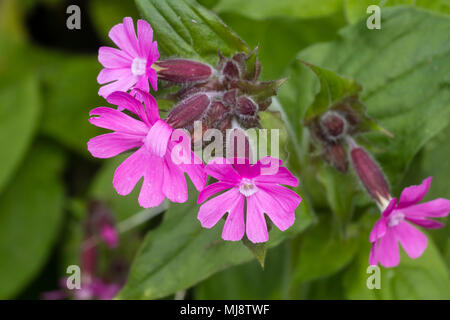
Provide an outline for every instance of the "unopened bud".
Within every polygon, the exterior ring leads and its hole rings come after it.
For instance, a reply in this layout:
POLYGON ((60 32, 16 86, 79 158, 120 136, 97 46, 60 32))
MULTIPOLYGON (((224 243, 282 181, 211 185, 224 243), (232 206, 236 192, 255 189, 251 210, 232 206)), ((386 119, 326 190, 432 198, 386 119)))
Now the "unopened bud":
POLYGON ((328 146, 326 152, 326 157, 329 162, 338 170, 343 173, 346 173, 348 169, 348 158, 347 153, 345 149, 341 143, 333 143, 328 146))
POLYGON ((158 74, 158 78, 175 83, 184 83, 191 82, 204 81, 210 78, 213 74, 213 70, 210 66, 197 61, 190 60, 184 59, 168 59, 166 60, 162 60, 155 62, 156 69, 158 74))
POLYGON ((228 60, 225 64, 223 71, 223 74, 227 77, 231 79, 236 79, 240 77, 240 72, 238 67, 235 62, 231 61, 233 60, 228 60))
POLYGON ((362 148, 354 145, 351 150, 351 157, 353 165, 358 176, 363 185, 367 191, 378 203, 382 203, 384 199, 390 199, 390 193, 388 184, 381 169, 372 157, 362 148))
POLYGON ((194 123, 194 121, 199 120, 207 108, 210 104, 210 97, 206 94, 198 94, 191 97, 185 99, 180 102, 168 115, 166 120, 169 125, 173 128, 184 128, 194 123))
POLYGON ((320 124, 323 130, 328 137, 332 140, 337 139, 341 137, 345 134, 346 130, 346 120, 336 112, 330 111, 321 116, 320 124))
POLYGON ((236 110, 238 114, 252 116, 256 115, 256 114, 258 110, 258 106, 249 98, 245 96, 243 96, 238 99, 237 106, 236 110))

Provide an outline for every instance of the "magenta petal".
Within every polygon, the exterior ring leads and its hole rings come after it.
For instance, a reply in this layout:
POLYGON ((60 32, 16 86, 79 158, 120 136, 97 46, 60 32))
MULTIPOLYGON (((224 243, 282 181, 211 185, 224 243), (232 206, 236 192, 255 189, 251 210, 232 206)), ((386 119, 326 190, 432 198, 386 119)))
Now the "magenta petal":
POLYGON ((216 182, 205 187, 199 194, 197 203, 201 203, 213 195, 217 193, 233 187, 235 185, 230 183, 224 182, 216 182))
POLYGON ((393 228, 397 238, 400 242, 405 251, 409 257, 414 259, 420 257, 426 249, 427 245, 427 237, 420 231, 406 222, 402 222, 393 228))
POLYGON ((211 176, 217 179, 217 180, 224 181, 236 184, 240 182, 241 178, 230 163, 230 161, 223 158, 215 158, 208 163, 205 168, 206 173, 211 176))
POLYGON ((117 192, 121 195, 126 195, 130 193, 133 189, 137 183, 142 177, 146 171, 146 166, 151 165, 148 161, 150 157, 145 147, 141 147, 140 149, 135 152, 119 165, 114 174, 113 185, 117 192))
POLYGON ((246 233, 247 237, 251 242, 255 243, 259 243, 268 241, 268 234, 266 222, 263 211, 259 206, 256 198, 252 196, 247 197, 247 205, 246 228, 246 233))
POLYGON ((419 185, 415 185, 405 188, 402 192, 399 200, 398 207, 398 208, 402 208, 410 206, 417 203, 422 200, 424 196, 425 196, 429 189, 432 181, 432 177, 427 177, 429 178, 424 179, 422 183, 419 185))
POLYGON ((295 187, 299 186, 298 185, 298 179, 294 176, 292 174, 287 168, 283 167, 279 167, 278 171, 276 174, 268 175, 261 175, 255 178, 255 181, 259 183, 270 183, 287 185, 295 187))
POLYGON ((129 55, 133 57, 133 58, 138 57, 139 53, 136 49, 137 45, 136 35, 131 35, 132 32, 134 32, 134 28, 133 23, 131 18, 124 18, 124 23, 116 24, 118 25, 113 26, 109 32, 109 36, 114 43, 121 49, 129 55), (130 25, 130 19, 131 21, 131 26, 130 25), (130 33, 130 31, 132 27, 132 29, 130 33))
POLYGON ((149 162, 144 174, 144 179, 138 200, 140 205, 145 208, 160 206, 165 197, 162 191, 162 188, 164 176, 164 161, 161 157, 151 156, 148 159, 149 162))
POLYGON ((443 223, 436 221, 423 218, 406 218, 406 220, 411 222, 421 227, 431 229, 436 229, 441 228, 445 226, 443 223))
POLYGON ((145 144, 149 151, 156 156, 163 157, 166 153, 169 141, 173 130, 166 122, 162 120, 158 120, 150 129, 145 140, 145 144))
POLYGON ((374 266, 375 266, 379 263, 378 262, 376 258, 376 250, 377 244, 375 241, 372 245, 369 256, 369 265, 374 266))
POLYGON ((387 230, 387 225, 386 219, 385 217, 381 217, 375 224, 372 230, 371 231, 369 238, 369 241, 373 243, 374 242, 378 239, 384 236, 387 230))
POLYGON ((244 210, 245 197, 241 194, 237 200, 236 198, 234 207, 230 210, 223 228, 222 237, 225 240, 233 241, 237 241, 241 240, 245 233, 244 210))
POLYGON ((137 137, 132 135, 128 135, 120 133, 107 133, 93 138, 88 141, 88 149, 91 154, 95 157, 100 158, 108 158, 113 157, 117 155, 130 149, 139 147, 142 145, 142 141, 137 137))
POLYGON ((140 47, 141 54, 145 57, 150 53, 153 40, 153 31, 150 25, 147 21, 140 19, 137 22, 137 29, 138 39, 140 47))
POLYGON ((128 68, 116 68, 112 69, 110 68, 106 68, 101 70, 97 78, 97 82, 100 84, 103 84, 121 79, 122 78, 128 77, 132 76, 132 71, 128 68))
POLYGON ((262 184, 262 185, 257 184, 258 188, 264 191, 268 194, 279 203, 280 207, 286 212, 294 212, 302 200, 300 196, 293 191, 285 187, 277 185, 266 185, 262 184))
POLYGON ((385 209, 384 210, 382 214, 382 217, 387 217, 392 213, 395 208, 397 203, 397 199, 396 198, 392 198, 385 209))
POLYGON ((402 213, 404 213, 406 217, 411 218, 432 217, 436 218, 437 217, 445 217, 449 214, 450 210, 450 200, 442 198, 439 198, 434 200, 415 205, 410 206, 406 208, 401 209, 402 213))
POLYGON ((160 119, 158 106, 156 101, 154 97, 150 94, 147 92, 143 91, 139 89, 135 89, 137 98, 144 103, 145 115, 145 119, 147 119, 147 123, 153 124, 158 120, 160 119))
MULTIPOLYGON (((141 102, 132 96, 131 94, 124 92, 116 91, 118 92, 114 92, 107 96, 106 100, 111 104, 122 107, 122 108, 127 110, 139 116, 144 112, 144 107, 143 107, 141 102)), ((144 120, 146 119, 142 119, 140 120, 144 120)))
POLYGON ((201 224, 205 228, 211 228, 222 218, 225 213, 230 211, 236 205, 236 201, 242 196, 237 188, 232 188, 232 189, 206 202, 201 206, 197 217, 201 224))
POLYGON ((295 218, 295 212, 293 211, 287 212, 283 210, 277 200, 272 197, 263 190, 260 190, 248 198, 256 202, 256 204, 260 209, 263 212, 267 214, 276 227, 282 231, 284 231, 293 225, 295 218))
POLYGON ((111 94, 116 91, 120 91, 125 92, 132 88, 135 83, 136 85, 137 79, 135 76, 131 75, 130 76, 122 78, 109 84, 103 86, 99 89, 98 94, 106 98, 107 97, 111 94))
POLYGON ((173 202, 184 203, 188 198, 188 192, 185 177, 183 171, 176 165, 170 160, 170 157, 164 157, 164 179, 162 189, 163 192, 166 197, 173 202))
POLYGON ((129 68, 130 70, 133 58, 129 55, 122 51, 114 48, 104 46, 99 48, 98 57, 99 62, 106 68, 129 68))
POLYGON ((140 142, 146 136, 148 131, 148 127, 144 123, 133 118, 129 116, 124 113, 114 109, 105 107, 99 107, 90 111, 90 115, 89 122, 95 126, 115 131, 122 133, 126 133, 130 135, 136 135, 136 139, 140 139, 140 142))
POLYGON ((148 92, 150 89, 148 79, 146 75, 143 75, 139 77, 139 79, 136 84, 134 88, 143 90, 144 91, 148 92))
POLYGON ((200 191, 205 187, 207 179, 207 176, 204 170, 203 164, 180 164, 180 168, 185 172, 186 172, 197 190, 200 191))
POLYGON ((376 249, 376 257, 380 264, 386 267, 394 267, 398 265, 400 261, 400 254, 398 245, 397 240, 395 234, 391 228, 389 228, 383 237, 378 240, 378 246, 376 249))

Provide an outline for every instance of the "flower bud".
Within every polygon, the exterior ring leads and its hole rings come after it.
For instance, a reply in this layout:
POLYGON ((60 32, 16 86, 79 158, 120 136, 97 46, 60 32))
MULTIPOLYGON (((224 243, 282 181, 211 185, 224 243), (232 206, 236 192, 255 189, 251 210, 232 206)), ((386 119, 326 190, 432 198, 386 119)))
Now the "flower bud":
POLYGON ((168 59, 166 60, 162 60, 155 62, 156 69, 158 74, 158 78, 175 83, 184 83, 191 82, 204 81, 210 78, 213 74, 213 70, 210 66, 197 61, 190 60, 184 59, 168 59))
POLYGON ((169 125, 173 128, 185 128, 192 125, 196 120, 200 120, 203 114, 210 104, 210 99, 208 95, 200 93, 185 99, 180 102, 168 115, 166 120, 169 125))
POLYGON ((369 194, 379 203, 385 202, 385 199, 390 199, 390 193, 388 184, 381 169, 371 156, 362 148, 353 143, 351 151, 351 157, 353 165, 358 176, 363 185, 369 194))
POLYGON ((324 132, 328 138, 332 140, 337 139, 345 135, 346 129, 347 124, 345 119, 336 112, 332 111, 329 111, 322 116, 320 122, 321 127, 324 132))
POLYGON ((258 110, 258 106, 249 98, 245 96, 243 96, 238 99, 237 106, 236 110, 238 114, 251 116, 255 116, 258 110))
POLYGON ((231 79, 236 79, 240 77, 240 72, 238 67, 235 62, 231 61, 233 60, 228 60, 225 64, 223 71, 223 74, 227 77, 231 79))
POLYGON ((341 143, 334 143, 327 146, 326 155, 325 155, 328 162, 332 164, 336 169, 343 173, 346 173, 348 169, 348 162, 347 153, 345 149, 341 143))

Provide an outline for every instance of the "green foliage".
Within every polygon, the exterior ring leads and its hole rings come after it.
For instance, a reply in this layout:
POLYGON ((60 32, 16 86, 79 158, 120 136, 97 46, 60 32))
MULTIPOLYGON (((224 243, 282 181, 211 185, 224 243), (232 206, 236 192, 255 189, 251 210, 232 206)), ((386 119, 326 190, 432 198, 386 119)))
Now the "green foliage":
POLYGON ((59 227, 63 217, 63 205, 64 189, 59 179, 64 162, 63 158, 54 147, 43 143, 38 143, 31 148, 26 159, 18 171, 12 183, 0 195, 0 280, 2 284, 0 288, 0 295, 2 299, 11 298, 28 284, 44 264, 58 233, 59 227))

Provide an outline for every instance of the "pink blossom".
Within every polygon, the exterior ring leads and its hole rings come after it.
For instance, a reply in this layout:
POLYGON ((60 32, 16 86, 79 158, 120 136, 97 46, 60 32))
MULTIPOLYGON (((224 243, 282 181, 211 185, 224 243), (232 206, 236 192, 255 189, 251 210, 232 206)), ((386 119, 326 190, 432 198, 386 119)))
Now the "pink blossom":
POLYGON ((114 131, 92 138, 88 143, 88 149, 94 157, 103 158, 110 158, 128 150, 138 148, 128 158, 119 165, 114 174, 113 186, 120 195, 126 195, 130 193, 141 178, 144 178, 138 201, 141 206, 145 208, 158 206, 166 197, 173 202, 185 202, 188 198, 188 192, 184 174, 187 173, 198 190, 202 189, 206 182, 206 177, 201 160, 190 150, 180 149, 194 161, 189 164, 176 164, 173 160, 172 150, 187 139, 186 145, 190 146, 190 141, 188 135, 181 135, 182 140, 172 141, 173 129, 164 121, 160 119, 155 99, 149 94, 137 88, 137 97, 143 101, 142 103, 130 94, 122 92, 115 92, 107 97, 107 101, 137 116, 137 119, 113 108, 101 107, 94 109, 89 113, 92 117, 88 120, 94 125, 114 131))
POLYGON ((441 228, 443 224, 428 218, 446 217, 450 211, 450 200, 440 198, 419 204, 427 192, 431 184, 432 178, 430 177, 423 181, 421 185, 407 187, 403 191, 398 202, 396 198, 391 199, 389 203, 383 212, 381 218, 377 221, 372 230, 370 236, 370 240, 372 244, 369 260, 370 265, 376 265, 378 262, 385 267, 393 267, 398 265, 400 261, 400 256, 398 244, 399 242, 410 258, 414 259, 420 257, 427 247, 427 237, 412 225, 416 225, 425 228, 441 228))
POLYGON ((205 168, 206 173, 219 181, 204 188, 199 194, 198 203, 202 203, 211 196, 222 191, 227 191, 204 203, 199 210, 198 217, 203 227, 211 228, 228 212, 222 234, 224 240, 236 241, 241 240, 245 233, 250 241, 257 243, 268 241, 268 232, 264 213, 268 216, 275 226, 284 231, 294 224, 295 216, 295 210, 301 201, 301 197, 293 191, 280 185, 281 184, 297 187, 299 181, 285 167, 280 167, 282 161, 269 157, 265 157, 252 166, 247 159, 244 164, 239 164, 242 159, 226 160, 222 158, 217 158, 210 162, 205 168), (266 163, 263 159, 280 162, 276 174, 264 175, 262 170, 266 163), (245 201, 247 210, 244 216, 245 201))
POLYGON ((154 90, 157 90, 157 74, 152 65, 159 57, 157 46, 157 42, 153 40, 153 31, 149 23, 144 20, 138 20, 137 25, 137 39, 132 18, 126 16, 122 23, 118 24, 110 29, 109 36, 119 49, 104 46, 99 48, 98 60, 105 67, 100 72, 97 78, 98 84, 107 84, 99 89, 99 95, 106 97, 114 91, 123 91, 125 92, 134 87, 139 88, 145 91, 149 91, 149 80, 154 90))

